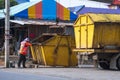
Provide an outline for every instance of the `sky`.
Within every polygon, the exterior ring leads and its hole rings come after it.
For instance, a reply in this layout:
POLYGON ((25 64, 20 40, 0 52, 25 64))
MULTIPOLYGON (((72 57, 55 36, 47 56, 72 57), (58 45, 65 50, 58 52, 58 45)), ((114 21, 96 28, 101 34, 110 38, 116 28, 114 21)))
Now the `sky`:
MULTIPOLYGON (((71 7, 75 6, 86 5, 84 6, 89 7, 102 8, 108 8, 107 4, 108 5, 109 4, 98 2, 86 0, 54 0, 60 3, 64 6, 67 7, 71 7)), ((34 0, 29 0, 32 1, 36 1, 34 0)))

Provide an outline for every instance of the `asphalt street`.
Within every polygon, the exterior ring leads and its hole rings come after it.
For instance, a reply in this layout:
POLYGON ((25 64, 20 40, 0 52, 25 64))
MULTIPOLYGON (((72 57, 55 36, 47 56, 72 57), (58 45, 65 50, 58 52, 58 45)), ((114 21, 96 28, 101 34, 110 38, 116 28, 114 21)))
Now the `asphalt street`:
POLYGON ((98 68, 27 68, 23 69, 13 68, 0 68, 0 80, 120 80, 120 71, 116 70, 105 70, 98 68))
POLYGON ((71 80, 69 79, 58 77, 51 76, 39 75, 27 73, 22 72, 24 73, 15 72, 3 71, 0 70, 0 80, 71 80))

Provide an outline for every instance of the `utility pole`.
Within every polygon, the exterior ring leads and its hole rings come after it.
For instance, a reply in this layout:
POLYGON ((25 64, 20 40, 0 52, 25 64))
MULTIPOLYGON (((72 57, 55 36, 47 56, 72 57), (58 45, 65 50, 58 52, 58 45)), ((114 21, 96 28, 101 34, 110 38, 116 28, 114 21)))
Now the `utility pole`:
POLYGON ((5 36, 4 34, 5 38, 5 67, 8 68, 9 68, 9 52, 10 52, 9 48, 9 44, 10 32, 10 24, 9 19, 10 21, 10 14, 9 16, 10 10, 10 0, 5 0, 5 11, 6 9, 5 14, 5 36))

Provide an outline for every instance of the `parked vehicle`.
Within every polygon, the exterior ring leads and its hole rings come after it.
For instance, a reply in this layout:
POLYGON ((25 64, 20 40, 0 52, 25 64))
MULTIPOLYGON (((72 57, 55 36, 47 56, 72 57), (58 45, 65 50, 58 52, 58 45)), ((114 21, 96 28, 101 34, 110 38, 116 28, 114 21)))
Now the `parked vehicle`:
POLYGON ((91 60, 96 60, 100 67, 102 67, 104 69, 119 69, 120 71, 120 15, 118 14, 100 14, 86 13, 88 14, 83 14, 79 16, 77 20, 75 21, 74 26, 75 39, 76 45, 76 49, 72 50, 83 56, 86 55, 88 56, 86 60, 93 59, 91 60))

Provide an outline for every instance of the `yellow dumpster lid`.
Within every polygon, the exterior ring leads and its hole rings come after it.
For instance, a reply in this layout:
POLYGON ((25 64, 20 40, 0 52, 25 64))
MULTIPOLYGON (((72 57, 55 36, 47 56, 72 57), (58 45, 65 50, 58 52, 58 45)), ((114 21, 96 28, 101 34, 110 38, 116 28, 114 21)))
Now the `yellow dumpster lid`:
POLYGON ((95 22, 120 22, 120 14, 97 14, 89 13, 86 15, 90 16, 91 19, 95 22))
POLYGON ((87 16, 93 21, 91 22, 120 22, 120 14, 99 14, 91 13, 88 13, 80 15, 79 16, 75 22, 74 25, 78 23, 76 22, 79 21, 80 17, 87 16))

